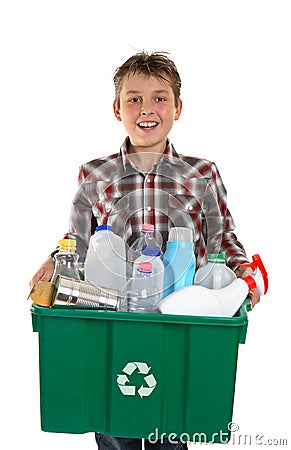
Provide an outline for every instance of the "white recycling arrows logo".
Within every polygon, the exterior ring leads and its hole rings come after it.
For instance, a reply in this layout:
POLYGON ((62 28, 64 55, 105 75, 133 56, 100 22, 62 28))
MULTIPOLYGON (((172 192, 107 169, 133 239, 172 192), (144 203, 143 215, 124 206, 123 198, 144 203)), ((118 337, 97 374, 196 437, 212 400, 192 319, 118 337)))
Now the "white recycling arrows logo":
POLYGON ((141 398, 150 396, 156 386, 157 382, 153 374, 150 374, 151 367, 149 367, 147 363, 143 362, 128 362, 122 370, 123 373, 117 375, 117 383, 120 390, 123 395, 130 396, 134 396, 138 394, 141 398), (140 386, 130 385, 130 379, 127 377, 131 375, 136 371, 143 375, 144 384, 143 382, 140 386))

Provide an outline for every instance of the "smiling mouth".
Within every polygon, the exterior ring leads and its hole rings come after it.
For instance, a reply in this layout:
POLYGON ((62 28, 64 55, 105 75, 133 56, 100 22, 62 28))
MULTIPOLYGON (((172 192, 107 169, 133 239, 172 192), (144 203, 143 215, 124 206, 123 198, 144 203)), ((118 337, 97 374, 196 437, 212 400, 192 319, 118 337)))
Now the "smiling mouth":
POLYGON ((158 122, 152 121, 148 121, 146 122, 142 122, 138 123, 138 126, 143 129, 150 129, 155 128, 158 124, 158 122))

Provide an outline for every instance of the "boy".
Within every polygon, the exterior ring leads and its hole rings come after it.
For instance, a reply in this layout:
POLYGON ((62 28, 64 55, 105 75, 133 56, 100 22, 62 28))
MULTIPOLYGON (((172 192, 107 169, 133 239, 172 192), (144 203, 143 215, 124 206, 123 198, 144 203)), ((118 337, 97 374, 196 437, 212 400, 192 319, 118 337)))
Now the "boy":
MULTIPOLYGON (((167 137, 175 121, 179 119, 182 107, 180 96, 181 81, 176 66, 165 54, 140 52, 128 59, 122 66, 117 69, 114 76, 115 96, 113 107, 116 119, 122 122, 128 135, 118 154, 95 160, 81 166, 79 177, 79 188, 72 205, 70 224, 70 230, 67 236, 77 240, 77 252, 81 257, 85 257, 90 237, 97 225, 108 224, 130 245, 139 233, 142 223, 152 223, 161 234, 165 246, 169 229, 174 226, 186 226, 193 230, 195 254, 198 267, 207 262, 207 253, 225 253, 228 266, 235 271, 238 277, 247 276, 251 271, 237 265, 247 261, 245 250, 234 234, 234 223, 226 204, 226 191, 215 164, 203 159, 178 155, 167 137)), ((100 449, 141 449, 141 441, 136 439, 120 439, 98 434, 96 438, 100 449)), ((51 254, 31 280, 31 287, 40 280, 47 281, 51 279, 54 268, 54 262, 51 254)), ((146 448, 187 449, 187 444, 180 442, 176 445, 165 440, 155 444, 145 441, 146 448)), ((253 307, 259 300, 259 294, 255 289, 252 293, 252 301, 253 307)))

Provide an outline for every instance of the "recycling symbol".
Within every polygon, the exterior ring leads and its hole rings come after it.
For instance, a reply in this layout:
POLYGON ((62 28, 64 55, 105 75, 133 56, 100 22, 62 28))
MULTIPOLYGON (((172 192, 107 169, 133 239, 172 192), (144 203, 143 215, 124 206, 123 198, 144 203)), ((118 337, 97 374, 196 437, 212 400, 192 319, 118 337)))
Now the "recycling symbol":
POLYGON ((132 396, 139 395, 141 398, 150 396, 156 386, 157 382, 153 374, 150 373, 151 367, 149 367, 147 363, 143 362, 128 362, 122 370, 123 373, 117 375, 117 384, 122 394, 126 396, 132 396), (129 378, 134 372, 143 375, 143 383, 139 386, 129 384, 130 380, 129 378))

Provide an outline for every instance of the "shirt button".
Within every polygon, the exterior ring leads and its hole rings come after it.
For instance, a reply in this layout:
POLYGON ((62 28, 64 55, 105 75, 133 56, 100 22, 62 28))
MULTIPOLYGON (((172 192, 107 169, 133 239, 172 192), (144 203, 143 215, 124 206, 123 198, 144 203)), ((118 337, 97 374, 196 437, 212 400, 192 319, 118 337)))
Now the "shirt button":
POLYGON ((189 211, 193 210, 193 206, 192 205, 188 205, 188 210, 191 210, 189 211))
POLYGON ((149 206, 146 207, 147 211, 151 211, 152 208, 149 206))
POLYGON ((150 183, 151 181, 150 177, 146 177, 148 178, 146 179, 147 183, 150 183))

